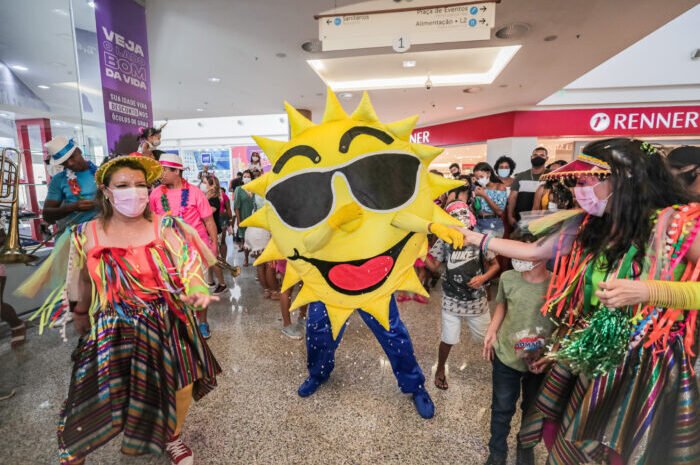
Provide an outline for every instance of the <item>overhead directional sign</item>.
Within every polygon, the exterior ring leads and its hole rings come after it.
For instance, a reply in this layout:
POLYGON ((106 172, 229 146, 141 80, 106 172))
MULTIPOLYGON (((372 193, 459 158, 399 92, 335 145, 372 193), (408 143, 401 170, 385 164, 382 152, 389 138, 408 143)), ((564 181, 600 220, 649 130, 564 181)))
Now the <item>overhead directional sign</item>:
POLYGON ((490 34, 495 22, 495 3, 482 3, 451 6, 427 8, 395 12, 362 13, 333 16, 323 16, 319 18, 319 38, 322 42, 322 50, 326 51, 382 47, 396 47, 397 40, 401 38, 413 45, 422 44, 486 40, 490 39, 490 34))

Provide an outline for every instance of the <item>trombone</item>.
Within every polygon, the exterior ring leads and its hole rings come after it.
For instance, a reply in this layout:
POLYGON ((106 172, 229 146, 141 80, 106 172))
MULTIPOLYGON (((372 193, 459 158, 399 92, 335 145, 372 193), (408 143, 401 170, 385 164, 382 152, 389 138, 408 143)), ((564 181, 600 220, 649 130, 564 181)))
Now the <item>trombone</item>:
POLYGON ((10 219, 4 244, 0 250, 0 263, 4 264, 21 263, 27 264, 39 259, 36 255, 26 253, 20 243, 19 230, 19 200, 20 168, 22 160, 22 154, 15 148, 3 148, 0 154, 0 206, 9 205, 10 215, 10 219), (16 155, 16 162, 9 155, 13 151, 16 155))

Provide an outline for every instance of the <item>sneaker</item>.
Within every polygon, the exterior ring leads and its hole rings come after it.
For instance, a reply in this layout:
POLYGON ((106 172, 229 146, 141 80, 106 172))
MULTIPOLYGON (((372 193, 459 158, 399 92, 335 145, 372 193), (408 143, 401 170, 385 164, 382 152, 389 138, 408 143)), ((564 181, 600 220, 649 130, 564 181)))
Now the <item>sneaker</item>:
POLYGON ((518 445, 516 452, 516 465, 535 465, 534 450, 533 448, 524 448, 518 445))
POLYGON ((177 435, 177 437, 166 443, 166 453, 170 461, 170 465, 193 465, 193 453, 191 449, 183 443, 181 437, 177 435))
POLYGON ((431 398, 428 393, 425 389, 420 389, 419 391, 413 394, 413 401, 417 411, 421 417, 425 419, 429 419, 434 416, 435 408, 431 398))
POLYGON ((312 377, 308 377, 302 384, 298 389, 298 395, 303 398, 311 395, 315 393, 318 388, 323 382, 312 377))
POLYGON ((217 285, 213 292, 214 295, 220 295, 228 291, 229 289, 227 285, 225 284, 220 284, 218 285, 217 285))
POLYGON ((199 327, 200 331, 201 334, 204 339, 208 339, 212 336, 211 335, 210 329, 208 323, 202 323, 199 323, 199 327))
POLYGON ((506 465, 506 463, 507 457, 505 456, 495 455, 493 454, 489 454, 489 456, 486 462, 485 461, 485 465, 506 465))
POLYGON ((290 338, 295 340, 299 340, 302 339, 302 335, 297 325, 293 324, 282 328, 281 331, 284 335, 290 338))

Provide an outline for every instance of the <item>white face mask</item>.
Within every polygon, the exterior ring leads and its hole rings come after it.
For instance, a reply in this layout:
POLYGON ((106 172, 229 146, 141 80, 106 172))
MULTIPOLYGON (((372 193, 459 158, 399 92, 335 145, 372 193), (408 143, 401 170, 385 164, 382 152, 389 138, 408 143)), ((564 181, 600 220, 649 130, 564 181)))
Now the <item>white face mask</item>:
POLYGON ((161 141, 160 140, 156 140, 152 142, 148 142, 149 145, 151 149, 155 149, 156 148, 160 145, 161 141))
POLYGON ((498 176, 502 178, 505 178, 509 176, 510 174, 510 169, 506 168, 507 169, 498 169, 498 176))
POLYGON ((533 270, 535 266, 534 262, 515 259, 511 259, 511 262, 513 267, 515 271, 520 272, 525 272, 533 270))
POLYGON ((142 215, 148 204, 149 198, 148 189, 145 187, 131 187, 133 188, 109 189, 113 197, 112 204, 115 209, 124 216, 132 218, 142 215))
POLYGON ((550 211, 558 211, 558 206, 556 202, 549 201, 551 202, 548 202, 548 208, 546 208, 550 211))
POLYGON ((477 183, 483 187, 487 186, 489 182, 489 178, 485 177, 481 177, 477 179, 477 183))
POLYGON ((247 177, 243 177, 243 184, 246 184, 251 181, 251 178, 247 177))

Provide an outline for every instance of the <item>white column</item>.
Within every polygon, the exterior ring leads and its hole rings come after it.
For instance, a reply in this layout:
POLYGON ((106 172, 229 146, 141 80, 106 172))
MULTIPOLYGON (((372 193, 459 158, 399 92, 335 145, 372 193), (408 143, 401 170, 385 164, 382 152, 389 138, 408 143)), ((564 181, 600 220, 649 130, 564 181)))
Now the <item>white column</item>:
POLYGON ((533 150, 537 145, 537 137, 510 137, 508 138, 503 138, 487 140, 487 163, 493 165, 498 158, 504 155, 511 157, 516 163, 515 174, 531 168, 530 159, 533 150))

